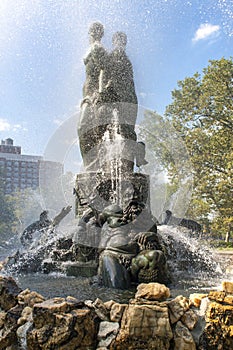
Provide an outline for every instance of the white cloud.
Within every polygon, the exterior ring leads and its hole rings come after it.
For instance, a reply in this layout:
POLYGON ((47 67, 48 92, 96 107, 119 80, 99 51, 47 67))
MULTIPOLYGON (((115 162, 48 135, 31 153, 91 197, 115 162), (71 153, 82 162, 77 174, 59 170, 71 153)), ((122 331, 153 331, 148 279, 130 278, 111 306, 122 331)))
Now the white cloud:
POLYGON ((21 130, 24 131, 28 131, 28 129, 24 127, 20 124, 11 124, 6 120, 8 119, 0 118, 0 131, 5 131, 16 132, 21 130))
POLYGON ((11 130, 15 132, 16 131, 22 130, 23 131, 28 131, 28 129, 19 124, 15 124, 11 126, 11 130))
POLYGON ((10 124, 6 119, 0 118, 0 131, 7 131, 11 129, 11 125, 10 124))
POLYGON ((213 25, 209 23, 203 23, 205 24, 201 24, 195 33, 194 37, 192 40, 195 42, 205 39, 211 36, 215 35, 219 33, 220 27, 219 25, 213 25))

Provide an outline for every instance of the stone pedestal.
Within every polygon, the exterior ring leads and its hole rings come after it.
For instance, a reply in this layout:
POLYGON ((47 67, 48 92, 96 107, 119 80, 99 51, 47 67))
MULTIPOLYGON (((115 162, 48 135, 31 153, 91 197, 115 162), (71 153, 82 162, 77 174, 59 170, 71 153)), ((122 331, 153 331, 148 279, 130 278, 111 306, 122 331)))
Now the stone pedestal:
POLYGON ((76 197, 76 216, 81 217, 86 209, 91 206, 94 210, 101 211, 110 204, 116 203, 123 207, 124 207, 124 202, 126 202, 133 198, 137 198, 137 200, 146 204, 149 209, 150 206, 149 176, 141 173, 126 173, 122 174, 121 178, 115 177, 108 173, 94 172, 83 173, 77 174, 75 187, 76 197))
POLYGON ((78 276, 87 277, 91 277, 97 275, 98 264, 97 263, 93 261, 89 261, 89 262, 64 262, 62 265, 62 269, 65 273, 67 276, 71 276, 80 277, 78 276))

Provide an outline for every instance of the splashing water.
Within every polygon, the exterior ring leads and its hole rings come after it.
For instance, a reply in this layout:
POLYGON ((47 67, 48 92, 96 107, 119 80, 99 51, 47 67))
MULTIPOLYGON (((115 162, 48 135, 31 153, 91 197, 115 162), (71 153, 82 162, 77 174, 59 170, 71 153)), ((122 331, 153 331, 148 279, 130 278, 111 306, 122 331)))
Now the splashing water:
POLYGON ((59 240, 64 238, 69 239, 70 235, 71 237, 76 226, 70 226, 64 231, 57 228, 51 227, 46 230, 36 231, 33 236, 33 241, 30 246, 22 249, 22 246, 18 246, 18 250, 13 255, 8 257, 7 265, 5 270, 5 274, 16 275, 19 273, 32 273, 37 272, 42 270, 43 263, 50 255, 56 247, 56 245, 59 240))
MULTIPOLYGON (((212 278, 217 279, 223 272, 220 265, 219 260, 209 247, 204 245, 202 240, 190 237, 190 231, 182 228, 175 227, 164 225, 158 226, 158 232, 160 235, 165 246, 168 268, 170 272, 172 283, 179 280, 187 278, 190 279, 198 278, 204 280, 212 278)), ((7 267, 7 272, 15 274, 19 272, 21 273, 36 272, 40 271, 44 261, 57 249, 56 244, 60 239, 67 239, 71 238, 76 228, 76 224, 74 224, 67 228, 65 232, 57 229, 52 232, 48 230, 42 234, 31 245, 27 251, 21 251, 21 253, 15 256, 11 264, 7 267)))
POLYGON ((122 157, 121 157, 124 145, 124 139, 121 134, 120 129, 119 131, 120 126, 118 113, 119 113, 117 109, 114 109, 112 113, 113 116, 112 123, 108 129, 105 132, 102 139, 104 147, 103 146, 102 158, 104 163, 102 167, 103 171, 110 172, 111 183, 112 197, 111 202, 115 203, 121 206, 122 204, 121 196, 122 192, 122 178, 123 174, 122 169, 122 157))
POLYGON ((168 262, 169 270, 172 276, 172 280, 177 281, 178 279, 193 278, 191 279, 198 278, 203 280, 207 280, 211 278, 217 278, 224 273, 223 272, 215 254, 211 251, 209 247, 205 246, 201 240, 190 236, 190 231, 182 228, 174 227, 164 225, 157 228, 164 241, 167 249, 168 262))

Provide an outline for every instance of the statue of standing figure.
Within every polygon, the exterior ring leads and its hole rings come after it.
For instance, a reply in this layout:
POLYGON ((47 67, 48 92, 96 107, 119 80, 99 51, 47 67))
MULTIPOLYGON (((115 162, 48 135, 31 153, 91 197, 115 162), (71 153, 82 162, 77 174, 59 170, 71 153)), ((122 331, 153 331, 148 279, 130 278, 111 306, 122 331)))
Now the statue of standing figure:
MULTIPOLYGON (((126 51, 127 37, 124 32, 117 32, 113 35, 112 40, 113 50, 108 56, 108 64, 107 68, 103 73, 101 85, 102 89, 102 92, 105 96, 106 102, 120 102, 131 103, 137 106, 137 98, 136 94, 135 89, 132 64, 126 54, 125 49, 126 51)), ((133 117, 135 118, 134 125, 136 120, 136 115, 133 117)))
POLYGON ((103 166, 103 157, 101 162, 98 156, 102 150, 103 155, 103 138, 107 130, 111 142, 117 125, 117 132, 121 137, 123 145, 124 144, 122 157, 124 165, 124 171, 133 172, 136 144, 137 137, 135 131, 135 126, 137 114, 137 99, 134 82, 132 65, 125 51, 127 40, 126 34, 122 32, 116 32, 112 37, 113 49, 109 54, 102 45, 101 40, 104 34, 104 29, 102 23, 96 22, 90 26, 89 33, 91 47, 84 61, 86 68, 86 79, 83 90, 83 100, 81 104, 81 113, 78 131, 81 153, 83 158, 84 166, 87 171, 99 171, 103 166))
POLYGON ((101 40, 104 34, 104 28, 102 24, 97 21, 90 26, 89 33, 90 48, 87 55, 84 59, 84 63, 86 67, 86 80, 84 84, 83 91, 83 99, 87 98, 93 99, 99 91, 100 77, 100 72, 105 69, 107 62, 107 56, 108 56, 107 52, 101 44, 101 40))
POLYGON ((99 94, 100 74, 106 66, 108 53, 101 44, 101 40, 104 34, 104 28, 102 24, 98 22, 94 22, 89 29, 89 34, 90 48, 87 55, 84 59, 84 63, 86 67, 86 78, 83 89, 83 100, 81 104, 81 113, 78 128, 78 133, 81 153, 85 168, 94 168, 94 166, 91 167, 91 163, 96 161, 96 154, 94 154, 95 148, 99 141, 98 138, 98 121, 96 117, 95 102, 99 94))

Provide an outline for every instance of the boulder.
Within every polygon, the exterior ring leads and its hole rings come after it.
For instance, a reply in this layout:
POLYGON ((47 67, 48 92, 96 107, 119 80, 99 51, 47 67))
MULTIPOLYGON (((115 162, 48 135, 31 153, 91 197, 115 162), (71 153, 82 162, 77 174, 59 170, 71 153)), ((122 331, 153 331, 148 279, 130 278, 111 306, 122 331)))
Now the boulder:
POLYGON ((127 305, 128 304, 124 304, 114 303, 111 308, 110 313, 110 320, 113 322, 120 322, 122 318, 123 314, 124 311, 127 305))
POLYGON ((0 308, 6 311, 10 309, 16 305, 17 303, 17 297, 21 290, 16 283, 13 278, 0 276, 0 308))
POLYGON ((233 294, 233 282, 227 281, 223 281, 222 284, 222 290, 227 293, 232 294, 233 294))
POLYGON ((41 327, 45 324, 50 324, 54 322, 57 314, 68 313, 77 308, 81 308, 84 304, 85 303, 79 302, 74 298, 70 299, 69 297, 65 299, 66 298, 55 297, 57 298, 50 299, 45 301, 41 303, 35 304, 33 308, 33 320, 36 327, 36 328, 40 328, 41 327))
POLYGON ((109 310, 110 312, 112 305, 116 302, 112 300, 111 300, 103 303, 105 304, 105 305, 108 311, 109 310))
POLYGON ((214 322, 218 321, 218 323, 222 323, 223 325, 232 326, 233 326, 233 305, 223 305, 219 303, 215 302, 213 302, 209 304, 209 305, 206 312, 206 321, 209 322, 214 322))
POLYGON ((1 315, 4 317, 4 322, 3 326, 0 331, 0 350, 6 350, 8 346, 9 347, 12 346, 12 347, 17 345, 18 340, 17 339, 16 331, 18 326, 17 322, 20 317, 22 310, 22 306, 18 305, 15 305, 15 306, 6 312, 5 315, 1 315))
POLYGON ((0 332, 0 350, 5 350, 9 347, 14 346, 17 344, 17 336, 15 330, 9 329, 2 329, 0 332))
POLYGON ((1 311, 0 314, 0 329, 4 326, 7 313, 3 311, 1 311))
POLYGON ((84 303, 87 307, 94 310, 97 315, 100 319, 100 320, 105 321, 109 321, 110 313, 110 309, 106 307, 105 303, 100 299, 98 297, 94 302, 90 300, 86 300, 84 303))
POLYGON ((116 334, 119 328, 119 324, 116 322, 112 322, 104 321, 100 323, 98 335, 98 339, 106 338, 109 334, 113 333, 116 334))
POLYGON ((12 308, 11 309, 7 311, 6 317, 4 325, 5 328, 8 328, 17 327, 18 320, 21 316, 23 310, 23 306, 18 304, 12 308))
POLYGON ((190 307, 190 301, 189 299, 185 297, 180 295, 181 296, 178 296, 174 299, 170 301, 167 303, 169 310, 169 314, 170 320, 172 324, 176 323, 177 321, 181 319, 181 318, 184 314, 190 307))
POLYGON ((174 334, 174 350, 196 350, 196 345, 193 338, 191 333, 190 332, 187 327, 186 327, 179 321, 178 321, 175 327, 174 334))
POLYGON ((221 291, 211 291, 208 296, 208 298, 209 300, 218 302, 222 304, 226 304, 233 305, 233 295, 228 294, 227 292, 221 291))
POLYGON ((167 299, 170 295, 170 290, 164 284, 156 283, 151 283, 145 284, 147 283, 142 283, 138 285, 136 295, 135 293, 135 297, 136 299, 140 298, 144 298, 148 300, 163 300, 167 299))
POLYGON ((191 310, 186 311, 182 317, 181 318, 182 323, 190 330, 193 330, 195 326, 196 325, 198 320, 198 316, 196 312, 195 311, 190 309, 191 310))
POLYGON ((224 301, 226 294, 224 291, 210 291, 208 295, 208 299, 222 303, 223 301, 224 303, 224 301))
POLYGON ((112 333, 113 334, 108 335, 106 339, 102 339, 100 340, 96 349, 99 350, 108 350, 111 343, 114 339, 115 339, 116 335, 112 333))
POLYGON ((39 304, 35 304, 33 308, 33 318, 34 328, 28 331, 27 336, 27 349, 30 350, 42 349, 46 350, 58 348, 61 350, 86 349, 95 349, 97 343, 98 323, 98 318, 93 310, 84 308, 84 303, 77 302, 77 299, 70 297, 65 298, 54 298, 39 304))
POLYGON ((29 289, 25 289, 20 293, 19 294, 17 298, 19 303, 19 304, 23 304, 29 306, 29 307, 33 307, 34 304, 43 302, 45 299, 42 295, 34 291, 30 291, 29 289))
POLYGON ((205 315, 206 325, 200 341, 200 349, 222 350, 229 349, 233 349, 233 305, 221 304, 215 301, 210 303, 209 304, 205 315))
MULTIPOLYGON (((18 327, 16 332, 17 336, 17 338, 20 350, 21 349, 27 349, 27 333, 30 329, 32 326, 32 321, 28 321, 26 322, 25 322, 18 327)), ((16 349, 18 349, 17 347, 16 349)))
POLYGON ((189 298, 191 303, 192 304, 196 307, 199 308, 201 304, 202 299, 207 297, 208 295, 209 294, 197 293, 192 293, 194 294, 190 294, 189 298))
POLYGON ((199 310, 199 316, 203 316, 201 317, 205 316, 207 308, 208 308, 208 306, 211 302, 209 298, 207 296, 205 299, 204 297, 201 301, 201 304, 199 310))
POLYGON ((170 341, 173 336, 169 320, 168 309, 166 305, 161 306, 153 304, 137 305, 139 304, 129 304, 125 309, 121 323, 121 327, 115 340, 111 344, 110 349, 126 349, 131 350, 135 349, 168 350, 170 346, 170 341))
POLYGON ((100 319, 104 321, 108 321, 109 319, 109 311, 106 307, 102 300, 98 298, 94 301, 93 305, 95 312, 100 319))
POLYGON ((28 306, 27 306, 22 310, 21 317, 18 319, 17 324, 20 326, 29 321, 32 321, 32 308, 28 306))

